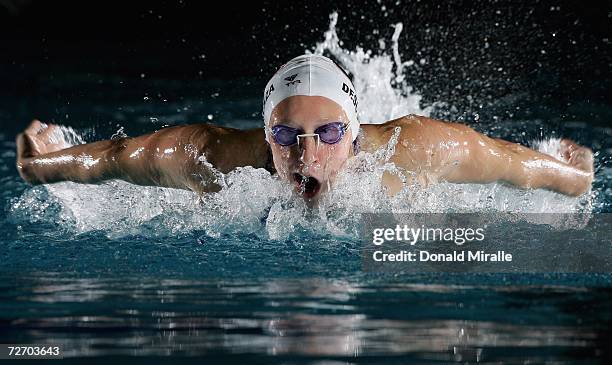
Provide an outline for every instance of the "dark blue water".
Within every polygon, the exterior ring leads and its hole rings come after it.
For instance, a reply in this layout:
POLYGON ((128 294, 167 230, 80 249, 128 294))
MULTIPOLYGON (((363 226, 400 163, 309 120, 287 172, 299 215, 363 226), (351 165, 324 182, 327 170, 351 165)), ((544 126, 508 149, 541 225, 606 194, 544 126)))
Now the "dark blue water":
MULTIPOLYGON (((2 282, 3 342, 34 343, 56 342, 63 345, 67 357, 132 356, 134 361, 151 362, 154 356, 173 355, 184 356, 186 360, 236 362, 287 363, 320 361, 392 363, 421 362, 516 363, 528 359, 537 363, 559 361, 573 363, 592 363, 580 360, 601 358, 610 339, 610 289, 601 287, 584 287, 584 278, 561 277, 557 278, 493 277, 449 278, 437 277, 387 278, 241 278, 176 279, 160 275, 154 277, 103 275, 98 277, 61 273, 33 273, 2 282)), ((607 285, 606 278, 593 277, 588 280, 592 285, 607 285)))

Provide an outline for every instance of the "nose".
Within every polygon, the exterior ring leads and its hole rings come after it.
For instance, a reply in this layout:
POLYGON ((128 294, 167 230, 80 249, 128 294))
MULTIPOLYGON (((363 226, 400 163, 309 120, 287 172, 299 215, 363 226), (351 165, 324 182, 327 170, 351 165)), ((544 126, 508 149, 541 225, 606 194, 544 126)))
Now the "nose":
POLYGON ((301 150, 301 154, 300 161, 307 165, 311 165, 318 161, 318 142, 317 138, 312 136, 306 137, 301 137, 299 143, 299 147, 301 150))

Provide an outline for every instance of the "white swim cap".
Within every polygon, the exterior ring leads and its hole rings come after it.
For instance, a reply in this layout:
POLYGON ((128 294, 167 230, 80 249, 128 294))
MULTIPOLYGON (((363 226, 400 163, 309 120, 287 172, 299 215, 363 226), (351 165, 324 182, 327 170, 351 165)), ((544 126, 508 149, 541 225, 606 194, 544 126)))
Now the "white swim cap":
POLYGON ((345 112, 349 120, 353 141, 357 138, 360 124, 357 117, 357 98, 354 85, 346 74, 329 58, 319 55, 308 54, 296 57, 282 66, 269 81, 264 91, 263 108, 264 124, 266 128, 266 140, 268 140, 268 126, 274 107, 288 97, 299 95, 314 96, 320 96, 328 98, 340 105, 345 112))

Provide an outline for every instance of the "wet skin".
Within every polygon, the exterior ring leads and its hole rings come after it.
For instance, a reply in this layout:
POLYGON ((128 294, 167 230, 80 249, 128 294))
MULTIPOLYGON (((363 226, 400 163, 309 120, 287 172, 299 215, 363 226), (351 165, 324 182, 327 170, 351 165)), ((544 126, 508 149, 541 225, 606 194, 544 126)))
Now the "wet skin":
MULTIPOLYGON (((240 130, 205 124, 169 127, 154 133, 137 137, 97 142, 70 147, 62 140, 57 138, 57 126, 43 124, 35 119, 25 131, 17 136, 17 168, 24 181, 34 184, 68 181, 95 183, 110 179, 121 179, 136 184, 190 189, 200 193, 217 191, 221 188, 216 182, 216 170, 226 173, 240 166, 267 167, 271 150, 275 169, 281 178, 294 186, 296 192, 312 204, 332 185, 337 174, 352 155, 351 133, 350 128, 338 144, 330 145, 320 142, 318 148, 314 137, 301 138, 300 145, 280 146, 269 136, 270 144, 265 141, 264 129, 240 130)), ((589 191, 593 178, 593 156, 591 150, 567 140, 562 140, 566 163, 518 144, 485 136, 462 124, 439 121, 420 116, 410 115, 381 124, 361 124, 360 142, 362 151, 373 152, 386 145, 396 132, 398 138, 395 152, 390 159, 397 167, 406 171, 408 176, 426 184, 442 181, 457 183, 485 183, 501 181, 523 188, 544 188, 576 197, 589 191)), ((313 133, 318 126, 337 121, 348 121, 342 108, 330 99, 316 96, 293 96, 278 104, 272 112, 270 127, 280 124, 302 129, 306 133, 313 133)), ((382 183, 391 195, 400 190, 403 184, 399 177, 385 173, 382 183)))

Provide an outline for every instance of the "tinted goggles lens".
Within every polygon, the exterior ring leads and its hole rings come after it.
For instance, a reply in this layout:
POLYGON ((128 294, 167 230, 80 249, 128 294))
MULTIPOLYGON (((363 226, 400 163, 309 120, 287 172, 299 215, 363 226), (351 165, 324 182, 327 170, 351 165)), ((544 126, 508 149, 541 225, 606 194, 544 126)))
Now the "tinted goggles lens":
MULTIPOLYGON (((327 144, 334 144, 339 142, 346 132, 348 125, 341 122, 334 122, 323 125, 317 128, 314 133, 318 135, 321 141, 327 144)), ((271 132, 274 139, 280 146, 289 146, 297 143, 297 139, 299 135, 304 134, 303 130, 290 127, 283 125, 277 125, 271 128, 271 132)))

